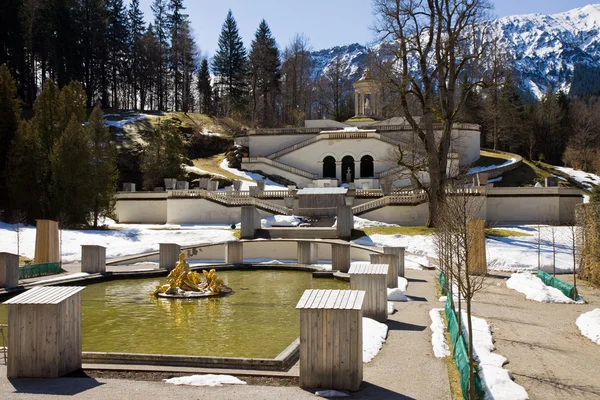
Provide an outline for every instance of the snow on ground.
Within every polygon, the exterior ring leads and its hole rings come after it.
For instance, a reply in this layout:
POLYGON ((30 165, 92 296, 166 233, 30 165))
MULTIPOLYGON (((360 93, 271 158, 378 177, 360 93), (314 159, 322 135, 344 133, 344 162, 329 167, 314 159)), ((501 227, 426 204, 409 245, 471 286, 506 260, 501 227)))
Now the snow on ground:
POLYGON ((590 339, 595 343, 600 344, 600 307, 592 311, 588 312, 582 314, 577 318, 576 323, 582 334, 584 336, 590 339))
POLYGON ((591 190, 595 186, 600 185, 600 176, 590 173, 565 167, 553 167, 557 170, 563 173, 569 175, 573 179, 580 183, 586 188, 591 190))
MULTIPOLYGON (((105 126, 110 126, 122 129, 126 126, 125 125, 149 118, 155 117, 157 115, 143 114, 137 113, 122 119, 118 120, 105 120, 105 126)), ((116 116, 113 114, 107 114, 103 117, 112 116, 116 116)))
POLYGON ((403 277, 398 277, 398 288, 387 288, 387 296, 388 300, 393 301, 399 301, 403 302, 407 301, 411 301, 411 299, 405 295, 406 290, 408 285, 407 279, 403 277))
POLYGON ((315 396, 326 398, 347 397, 349 397, 349 395, 343 392, 335 390, 320 390, 315 392, 315 396))
POLYGON ((388 301, 387 304, 387 310, 388 314, 393 314, 395 310, 395 306, 393 302, 388 301))
POLYGON ((506 285, 509 288, 525 294, 527 299, 547 303, 574 303, 576 302, 566 296, 558 289, 544 284, 542 280, 532 273, 525 272, 523 273, 515 273, 507 280, 506 285))
MULTIPOLYGON (((354 228, 356 229, 360 229, 370 227, 384 227, 389 226, 394 227, 399 225, 384 223, 386 222, 374 221, 354 216, 354 228)), ((337 220, 336 218, 336 222, 337 224, 337 220)))
MULTIPOLYGON (((265 190, 280 190, 283 188, 287 188, 287 186, 282 185, 275 182, 271 180, 266 178, 260 174, 252 172, 245 171, 241 171, 237 169, 229 167, 229 163, 227 159, 223 159, 220 165, 220 168, 230 173, 240 177, 247 180, 253 181, 262 180, 266 179, 265 190)), ((246 181, 242 181, 242 185, 241 190, 248 190, 249 186, 256 186, 256 184, 246 181)))
POLYGON ((300 218, 293 216, 275 215, 261 220, 261 224, 262 228, 267 228, 276 226, 281 227, 295 227, 299 225, 303 222, 300 218))
POLYGON ((497 165, 493 165, 482 167, 473 167, 468 170, 467 174, 473 174, 492 170, 512 164, 518 161, 514 158, 510 158, 512 159, 508 160, 501 164, 497 165))
MULTIPOLYGON (((538 271, 538 225, 517 225, 497 228, 512 230, 530 235, 531 236, 487 237, 486 243, 488 266, 489 270, 513 272, 530 271, 538 271)), ((386 246, 394 246, 405 247, 407 252, 405 258, 406 262, 405 267, 411 269, 420 269, 420 266, 431 267, 430 258, 437 258, 435 239, 434 235, 389 235, 375 234, 370 236, 365 236, 353 241, 356 245, 381 247, 386 246)), ((556 273, 572 273, 573 263, 571 242, 572 230, 570 226, 549 226, 541 225, 540 230, 540 255, 541 269, 547 272, 553 272, 553 257, 552 232, 554 231, 556 255, 556 273)))
POLYGON ((203 128, 201 135, 210 136, 222 136, 222 134, 220 133, 211 131, 206 128, 203 128))
POLYGON ((229 375, 218 375, 208 374, 206 375, 195 375, 179 377, 176 377, 168 379, 164 379, 163 382, 178 385, 205 386, 212 386, 235 385, 246 385, 246 382, 239 379, 233 376, 229 375))
POLYGON ((198 167, 186 165, 183 165, 184 170, 188 173, 194 173, 200 175, 209 175, 226 178, 223 175, 207 171, 198 167))
POLYGON ((386 339, 388 330, 387 325, 376 321, 372 319, 363 317, 362 321, 363 327, 363 362, 366 363, 370 362, 378 353, 386 339))
POLYGON ((447 343, 445 337, 445 324, 441 314, 445 310, 440 308, 436 308, 431 310, 430 310, 429 314, 432 321, 430 327, 432 331, 432 344, 435 357, 442 358, 450 356, 450 351, 447 343))
MULTIPOLYGON (((62 262, 78 262, 81 257, 81 245, 100 245, 106 247, 107 259, 159 250, 159 243, 172 242, 183 246, 231 241, 236 239, 232 230, 209 226, 195 225, 180 226, 176 225, 116 225, 106 230, 66 230, 62 232, 62 262)), ((10 224, 0 223, 0 252, 6 252, 17 253, 17 241, 16 234, 10 224)), ((20 254, 32 258, 35 250, 35 227, 29 226, 22 229, 20 236, 20 254)))
MULTIPOLYGON (((504 400, 525 400, 529 399, 527 393, 523 387, 513 382, 510 371, 501 367, 507 362, 505 357, 493 352, 495 348, 490 327, 485 319, 472 316, 471 320, 473 332, 473 345, 475 360, 479 363, 477 369, 485 394, 485 399, 504 400)), ((467 314, 463 310, 461 319, 462 321, 463 336, 468 342, 467 325, 467 314)))

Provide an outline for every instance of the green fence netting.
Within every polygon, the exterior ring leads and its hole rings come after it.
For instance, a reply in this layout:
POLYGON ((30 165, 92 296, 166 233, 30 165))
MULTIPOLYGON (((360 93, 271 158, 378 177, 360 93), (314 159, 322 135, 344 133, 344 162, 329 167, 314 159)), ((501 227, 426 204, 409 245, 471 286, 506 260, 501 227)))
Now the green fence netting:
POLYGON ((53 274, 57 274, 61 272, 61 266, 59 262, 53 263, 47 263, 33 264, 25 266, 19 268, 19 279, 24 279, 33 277, 53 274))
POLYGON ((577 298, 577 292, 574 286, 559 279, 543 271, 538 271, 537 275, 547 286, 551 286, 560 290, 564 294, 571 299, 576 300, 577 298))
POLYGON ((446 290, 446 277, 444 273, 440 271, 439 276, 439 282, 442 294, 445 295, 446 295, 447 291, 446 290))
MULTIPOLYGON (((468 400, 469 380, 469 363, 467 346, 459 328, 457 316, 451 296, 449 294, 445 305, 445 309, 450 337, 452 344, 452 351, 454 360, 460 375, 460 382, 464 400, 468 400)), ((479 399, 484 399, 484 394, 480 379, 475 369, 475 386, 477 395, 479 399)))

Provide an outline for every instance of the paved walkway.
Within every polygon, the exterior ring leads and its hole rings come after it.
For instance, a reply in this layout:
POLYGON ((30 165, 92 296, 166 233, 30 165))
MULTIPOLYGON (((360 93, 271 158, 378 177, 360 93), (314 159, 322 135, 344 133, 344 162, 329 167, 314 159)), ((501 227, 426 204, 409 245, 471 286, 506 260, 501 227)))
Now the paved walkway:
MULTIPOLYGON (((415 301, 395 304, 398 310, 388 321, 389 330, 388 338, 381 351, 371 363, 365 364, 362 390, 352 394, 351 398, 364 399, 450 399, 450 391, 444 362, 434 357, 431 344, 429 309, 440 306, 437 300, 434 283, 434 272, 407 270, 409 282, 407 294, 413 297, 415 301)), ((258 386, 236 386, 209 388, 174 386, 159 382, 107 379, 77 378, 65 378, 45 380, 6 379, 6 368, 0 360, 0 391, 2 399, 44 398, 63 395, 81 399, 147 399, 152 397, 173 398, 202 398, 207 397, 223 399, 249 398, 254 399, 315 399, 314 392, 294 387, 258 386)))
MULTIPOLYGON (((600 364, 600 346, 582 336, 575 322, 580 314, 600 307, 600 290, 587 286, 579 286, 579 292, 588 303, 584 305, 539 303, 535 301, 526 300, 524 295, 506 287, 506 280, 511 274, 501 274, 497 277, 488 279, 486 288, 476 296, 473 305, 473 315, 485 318, 492 327, 497 352, 507 358, 509 362, 504 368, 511 370, 516 382, 525 388, 532 400, 539 399, 550 400, 557 399, 600 399, 600 382, 597 369, 600 364)), ((562 280, 570 281, 570 276, 559 276, 562 280)))

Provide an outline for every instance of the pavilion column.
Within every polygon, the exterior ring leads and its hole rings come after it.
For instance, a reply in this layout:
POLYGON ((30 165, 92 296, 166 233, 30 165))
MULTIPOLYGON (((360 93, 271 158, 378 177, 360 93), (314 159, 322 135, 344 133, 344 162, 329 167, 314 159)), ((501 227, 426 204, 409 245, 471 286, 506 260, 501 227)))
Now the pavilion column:
POLYGON ((359 179, 361 176, 361 163, 360 159, 354 161, 355 171, 355 179, 359 179))
POLYGON ((343 181, 342 161, 341 163, 341 161, 336 161, 336 178, 340 185, 343 181))
POLYGON ((359 115, 359 94, 356 90, 355 93, 355 115, 359 115))

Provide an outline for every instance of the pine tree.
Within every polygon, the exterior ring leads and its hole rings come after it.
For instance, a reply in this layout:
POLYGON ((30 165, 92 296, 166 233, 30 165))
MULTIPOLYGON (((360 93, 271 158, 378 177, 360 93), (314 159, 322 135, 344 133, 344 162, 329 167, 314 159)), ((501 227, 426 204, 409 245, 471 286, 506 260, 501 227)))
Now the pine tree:
POLYGON ((91 107, 95 100, 101 100, 101 92, 107 92, 109 88, 103 88, 103 79, 105 66, 102 61, 107 59, 106 33, 107 25, 107 12, 105 0, 87 0, 80 3, 82 19, 83 39, 82 48, 84 71, 83 81, 88 99, 87 103, 87 107, 91 107))
POLYGON ((256 121, 262 126, 271 126, 274 124, 276 95, 278 94, 281 74, 281 64, 277 45, 265 20, 263 19, 260 24, 251 45, 251 49, 249 57, 250 65, 252 104, 252 119, 256 121))
POLYGON ((157 94, 156 88, 159 81, 158 77, 160 65, 162 61, 160 54, 160 45, 155 35, 153 25, 149 24, 148 28, 142 38, 140 45, 140 57, 139 61, 140 71, 139 79, 140 85, 140 109, 144 110, 147 103, 151 109, 155 109, 156 104, 155 101, 157 94))
POLYGON ((117 109, 120 107, 118 90, 125 77, 125 59, 127 52, 128 28, 127 13, 124 5, 123 0, 107 0, 108 10, 107 38, 111 83, 111 103, 113 108, 117 109))
POLYGON ((90 164, 89 134, 87 129, 83 127, 74 114, 62 134, 53 147, 50 157, 52 172, 51 190, 54 202, 54 216, 65 212, 72 222, 77 224, 86 223, 89 212, 92 208, 92 195, 90 185, 90 177, 87 168, 90 164))
POLYGON ((212 93, 211 80, 207 58, 202 59, 197 81, 199 97, 199 112, 205 114, 210 114, 212 111, 212 93))
POLYGON ((182 0, 169 0, 168 8, 169 12, 168 17, 168 24, 171 41, 170 62, 170 66, 173 78, 174 111, 180 111, 180 101, 182 96, 181 92, 183 60, 184 56, 184 48, 186 44, 188 30, 186 28, 188 15, 181 12, 185 9, 182 0))
POLYGON ((116 147, 111 141, 111 137, 108 128, 104 126, 104 120, 102 110, 96 105, 90 116, 88 128, 90 143, 90 163, 88 167, 90 193, 93 197, 92 202, 92 216, 93 226, 97 228, 99 217, 109 215, 113 208, 114 204, 114 196, 118 174, 116 163, 116 147))
POLYGON ((10 148, 8 156, 7 171, 7 183, 9 188, 12 207, 26 211, 30 218, 34 218, 44 216, 44 204, 42 204, 42 200, 44 188, 44 159, 42 145, 39 134, 33 121, 20 121, 18 129, 10 148))
POLYGON ((168 178, 181 178, 183 174, 182 163, 183 162, 184 144, 178 129, 172 122, 163 120, 158 122, 153 129, 149 143, 144 150, 141 168, 144 178, 144 187, 150 190, 156 187, 163 185, 163 179, 168 178))
POLYGON ((132 98, 133 108, 137 110, 139 102, 138 101, 138 95, 140 91, 140 77, 142 74, 142 70, 144 67, 141 63, 142 39, 144 35, 145 31, 144 15, 140 8, 139 0, 131 0, 128 12, 130 40, 129 46, 130 50, 130 79, 132 94, 132 98))
POLYGON ((184 113, 194 109, 195 102, 192 87, 193 80, 197 69, 197 53, 196 46, 190 27, 189 22, 186 21, 182 26, 181 43, 181 76, 182 80, 181 85, 181 109, 184 113))
POLYGON ((166 110, 168 100, 167 91, 168 93, 167 70, 167 57, 169 48, 167 40, 168 36, 168 29, 169 25, 168 20, 168 15, 167 0, 154 0, 151 7, 154 17, 153 32, 158 44, 158 51, 156 55, 159 61, 156 81, 157 79, 155 91, 158 103, 158 109, 162 111, 166 110))
POLYGON ((219 38, 219 47, 215 56, 214 56, 212 65, 213 71, 217 78, 216 86, 220 93, 220 99, 224 102, 223 106, 225 116, 231 116, 234 112, 239 114, 243 113, 246 103, 247 87, 248 65, 247 55, 234 18, 230 9, 221 30, 219 38))
POLYGON ((18 95, 15 81, 12 77, 10 72, 7 66, 4 64, 0 66, 0 187, 3 187, 4 178, 4 173, 7 163, 8 153, 12 142, 19 127, 21 111, 21 103, 18 95))

